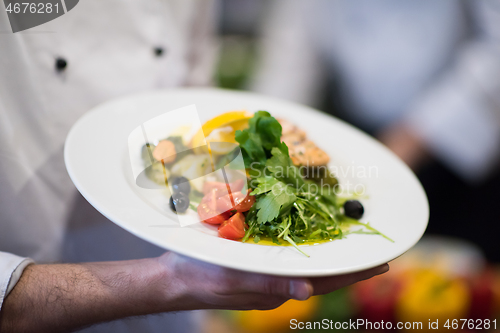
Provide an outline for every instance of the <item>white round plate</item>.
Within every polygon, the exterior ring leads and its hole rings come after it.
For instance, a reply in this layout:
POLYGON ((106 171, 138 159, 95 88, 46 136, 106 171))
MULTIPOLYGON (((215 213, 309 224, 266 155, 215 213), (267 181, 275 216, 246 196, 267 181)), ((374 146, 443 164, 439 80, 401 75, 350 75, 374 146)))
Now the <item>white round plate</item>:
POLYGON ((381 144, 357 129, 335 118, 305 106, 257 94, 216 89, 177 89, 139 94, 111 101, 96 107, 79 119, 68 135, 65 146, 65 161, 68 172, 75 185, 85 198, 99 211, 113 222, 137 236, 161 247, 200 260, 223 266, 246 271, 285 276, 328 276, 364 270, 391 261, 413 247, 424 233, 428 222, 429 210, 426 195, 418 180, 406 165, 381 144), (270 246, 226 240, 218 237, 216 230, 202 223, 182 228, 173 216, 166 213, 168 198, 163 191, 149 190, 137 187, 132 174, 128 148, 128 135, 145 121, 169 111, 192 104, 196 105, 202 122, 226 111, 244 109, 249 111, 266 110, 276 117, 285 118, 306 131, 309 137, 331 156, 330 165, 337 174, 342 184, 358 185, 358 191, 365 187, 367 196, 362 201, 365 207, 365 216, 361 219, 393 239, 393 243, 377 235, 352 234, 341 240, 314 245, 301 247, 310 257, 306 257, 290 246, 270 246), (164 202, 165 212, 154 202, 164 202))

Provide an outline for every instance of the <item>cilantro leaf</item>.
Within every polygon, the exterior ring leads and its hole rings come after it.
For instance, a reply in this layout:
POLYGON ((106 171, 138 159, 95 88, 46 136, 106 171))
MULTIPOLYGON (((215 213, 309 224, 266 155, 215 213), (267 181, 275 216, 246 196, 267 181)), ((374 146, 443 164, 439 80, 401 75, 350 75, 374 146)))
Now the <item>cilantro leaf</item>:
POLYGON ((300 173, 299 169, 295 166, 293 164, 288 154, 288 148, 285 143, 282 142, 278 147, 274 147, 271 151, 272 157, 267 160, 266 166, 273 176, 283 181, 287 184, 291 185, 297 188, 300 188, 304 184, 304 180, 300 173))
POLYGON ((271 176, 265 183, 260 184, 254 192, 258 191, 264 194, 259 196, 256 202, 256 208, 258 209, 257 216, 258 223, 264 223, 272 221, 279 216, 282 211, 290 207, 297 199, 296 195, 290 191, 290 188, 284 183, 277 180, 273 181, 271 176), (272 182, 273 186, 269 186, 272 182))
POLYGON ((251 193, 251 195, 257 195, 262 194, 268 192, 273 189, 273 185, 274 186, 279 182, 276 178, 269 176, 264 176, 266 177, 262 177, 255 179, 258 184, 258 186, 251 193))
POLYGON ((339 201, 334 190, 325 191, 321 189, 320 193, 312 193, 308 188, 304 189, 304 185, 317 185, 314 181, 304 179, 299 170, 293 163, 290 157, 287 145, 281 141, 282 128, 278 121, 265 111, 258 111, 249 121, 249 127, 242 131, 237 131, 235 139, 240 145, 246 169, 250 178, 250 186, 253 190, 250 194, 254 196, 256 200, 246 216, 246 221, 249 226, 242 241, 245 241, 251 237, 257 242, 262 238, 270 238, 275 244, 280 244, 280 240, 286 241, 307 256, 297 245, 309 240, 323 240, 342 239, 347 232, 343 232, 342 225, 358 225, 363 228, 350 233, 362 233, 377 234, 390 239, 369 225, 355 220, 351 221, 347 220, 341 209, 343 201, 339 201))
POLYGON ((257 162, 263 164, 265 164, 267 158, 260 139, 260 136, 255 133, 249 131, 243 130, 245 131, 236 131, 235 136, 236 141, 240 144, 240 146, 245 164, 248 168, 253 162, 257 162))
POLYGON ((245 164, 248 169, 252 163, 256 162, 264 165, 267 159, 271 154, 271 149, 281 144, 281 138, 282 128, 278 121, 265 111, 258 111, 249 121, 249 128, 242 131, 240 130, 236 131, 235 135, 235 139, 240 145, 245 164))
POLYGON ((265 117, 261 118, 257 125, 257 132, 259 133, 263 147, 268 151, 275 147, 281 143, 282 128, 278 121, 274 118, 269 116, 270 117, 265 117))

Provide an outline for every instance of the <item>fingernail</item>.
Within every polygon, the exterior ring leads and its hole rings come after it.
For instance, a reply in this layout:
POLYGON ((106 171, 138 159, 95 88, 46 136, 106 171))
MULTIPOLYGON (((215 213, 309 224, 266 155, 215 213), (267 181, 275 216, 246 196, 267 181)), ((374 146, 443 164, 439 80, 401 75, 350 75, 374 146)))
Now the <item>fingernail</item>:
POLYGON ((305 300, 309 298, 312 294, 312 288, 311 284, 303 280, 291 280, 289 283, 289 294, 292 299, 301 300, 305 300))
POLYGON ((376 275, 380 275, 385 273, 389 271, 389 266, 388 264, 384 264, 384 265, 378 267, 378 270, 376 271, 376 275))

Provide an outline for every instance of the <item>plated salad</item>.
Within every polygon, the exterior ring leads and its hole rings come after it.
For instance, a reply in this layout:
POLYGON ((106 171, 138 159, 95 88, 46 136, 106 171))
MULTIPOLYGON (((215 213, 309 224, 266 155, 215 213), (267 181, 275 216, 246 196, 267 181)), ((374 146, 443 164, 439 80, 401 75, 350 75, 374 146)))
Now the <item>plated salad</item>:
POLYGON ((312 244, 340 239, 352 233, 375 234, 393 241, 368 224, 359 221, 364 213, 364 207, 357 197, 341 195, 338 190, 338 180, 328 169, 329 155, 307 138, 307 134, 288 121, 275 119, 267 111, 259 111, 252 115, 240 110, 225 113, 205 123, 202 129, 191 137, 187 137, 186 130, 181 129, 155 144, 147 143, 142 149, 142 157, 147 164, 146 175, 154 182, 167 185, 171 188, 170 209, 178 214, 185 214, 191 211, 196 212, 203 223, 218 226, 218 236, 232 240, 264 244, 291 245, 307 256, 297 245, 312 244), (239 168, 234 166, 238 157, 243 161, 239 168))

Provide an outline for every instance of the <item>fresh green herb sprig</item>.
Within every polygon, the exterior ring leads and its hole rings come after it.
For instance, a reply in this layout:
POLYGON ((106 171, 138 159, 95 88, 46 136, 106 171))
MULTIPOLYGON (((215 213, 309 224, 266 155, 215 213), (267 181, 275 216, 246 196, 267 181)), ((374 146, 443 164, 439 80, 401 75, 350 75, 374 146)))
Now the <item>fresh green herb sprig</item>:
POLYGON ((329 187, 320 187, 312 181, 303 178, 298 168, 294 166, 285 143, 281 142, 282 128, 278 121, 265 111, 258 111, 249 121, 249 128, 236 132, 235 139, 239 144, 246 167, 250 177, 249 187, 256 198, 256 202, 247 214, 246 221, 249 227, 242 241, 247 241, 251 236, 256 243, 263 237, 272 239, 274 243, 280 244, 280 240, 288 242, 304 255, 309 256, 296 245, 302 243, 314 241, 339 239, 344 237, 346 233, 342 231, 341 224, 356 224, 363 227, 359 230, 350 233, 359 233, 382 234, 367 224, 354 220, 347 220, 341 211, 341 205, 333 188, 329 187), (316 191, 310 191, 312 184, 316 191))

